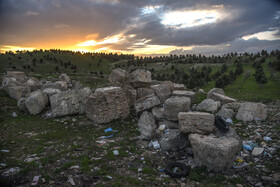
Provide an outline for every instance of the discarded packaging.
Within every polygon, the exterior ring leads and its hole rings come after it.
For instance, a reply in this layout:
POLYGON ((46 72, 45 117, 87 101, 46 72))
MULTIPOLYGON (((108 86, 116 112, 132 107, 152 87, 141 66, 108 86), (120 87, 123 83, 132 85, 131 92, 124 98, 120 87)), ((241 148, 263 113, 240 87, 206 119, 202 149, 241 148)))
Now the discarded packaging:
POLYGON ((0 162, 0 166, 5 167, 6 165, 7 164, 1 163, 0 162))
POLYGON ((38 184, 39 180, 39 176, 34 176, 33 180, 31 184, 31 186, 36 186, 38 184))
POLYGON ((155 150, 156 149, 160 149, 160 145, 158 141, 153 141, 152 144, 155 150))
POLYGON ((14 113, 13 111, 12 116, 13 117, 17 117, 18 116, 15 111, 14 113))
POLYGON ((272 139, 270 137, 266 136, 262 138, 266 141, 271 141, 272 139))
POLYGON ((231 118, 227 118, 226 121, 227 123, 234 124, 232 119, 231 118))
POLYGON ((6 170, 6 171, 1 174, 4 176, 10 176, 15 174, 19 172, 20 170, 20 168, 18 167, 13 167, 15 168, 10 168, 6 170))
POLYGON ((69 177, 68 181, 73 187, 75 184, 75 183, 72 177, 69 177))
POLYGON ((11 151, 8 150, 3 149, 0 151, 7 153, 11 151))
POLYGON ((115 150, 113 151, 114 155, 119 155, 119 154, 118 150, 115 150))
POLYGON ((111 180, 112 179, 113 179, 111 176, 107 175, 106 177, 111 180))
POLYGON ((105 134, 107 132, 118 132, 118 130, 113 130, 110 126, 110 128, 104 130, 105 134))
POLYGON ((160 125, 158 129, 161 131, 163 131, 165 129, 165 125, 160 125))

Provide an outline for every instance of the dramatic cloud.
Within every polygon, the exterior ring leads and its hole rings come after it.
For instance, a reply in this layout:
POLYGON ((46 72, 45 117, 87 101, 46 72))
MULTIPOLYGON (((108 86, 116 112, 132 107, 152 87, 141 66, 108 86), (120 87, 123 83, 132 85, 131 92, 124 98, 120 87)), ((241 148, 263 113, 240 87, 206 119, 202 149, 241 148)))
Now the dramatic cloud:
POLYGON ((77 50, 125 52, 142 54, 161 53, 167 53, 177 48, 192 49, 188 52, 207 54, 211 52, 215 54, 223 51, 234 50, 255 52, 264 49, 280 48, 276 44, 280 38, 279 34, 280 16, 280 3, 275 0, 241 0, 227 1, 215 0, 211 1, 205 0, 192 0, 188 1, 176 0, 93 0, 24 0, 6 0, 0 2, 0 24, 5 26, 0 28, 0 46, 25 46, 37 48, 57 48, 77 50))

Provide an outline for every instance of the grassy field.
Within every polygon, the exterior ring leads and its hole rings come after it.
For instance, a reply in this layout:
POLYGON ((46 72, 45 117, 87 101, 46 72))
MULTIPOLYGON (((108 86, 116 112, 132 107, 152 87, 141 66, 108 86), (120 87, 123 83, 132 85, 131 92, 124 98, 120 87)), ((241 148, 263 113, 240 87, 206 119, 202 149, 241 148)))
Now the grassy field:
MULTIPOLYGON (((159 74, 173 74, 176 69, 181 70, 189 74, 190 68, 195 68, 199 70, 204 66, 211 66, 212 70, 211 75, 220 70, 223 63, 209 64, 205 63, 195 64, 180 64, 172 62, 158 62, 127 66, 126 60, 122 60, 114 63, 104 58, 97 56, 93 58, 89 55, 66 53, 38 52, 31 55, 26 53, 13 55, 5 54, 0 55, 0 71, 2 75, 8 70, 13 70, 24 71, 27 75, 42 78, 48 78, 52 77, 57 78, 62 73, 66 73, 74 80, 80 81, 87 86, 94 88, 109 85, 108 80, 108 76, 113 69, 118 66, 130 72, 135 69, 141 68, 145 69, 152 70, 155 77, 159 74), (71 65, 77 66, 77 69, 71 70, 69 66, 66 68, 60 64, 61 60, 64 63, 71 62, 71 65), (23 66, 27 67, 29 65, 31 69, 24 69, 23 66), (34 57, 36 61, 34 66, 33 62, 34 57), (40 63, 40 59, 42 59, 43 63, 40 63), (52 59, 56 58, 57 62, 52 59)), ((257 84, 254 77, 255 70, 252 66, 253 62, 248 60, 248 62, 243 64, 243 73, 231 84, 226 86, 224 89, 227 95, 240 100, 257 101, 267 102, 276 99, 280 99, 280 72, 274 72, 274 78, 271 77, 271 68, 267 66, 270 61, 275 60, 275 57, 268 57, 263 65, 268 82, 262 86, 257 84), (247 75, 249 71, 250 76, 247 75)), ((235 61, 236 57, 232 57, 227 60, 227 64, 228 68, 225 74, 236 69, 233 62, 235 61)), ((211 81, 202 87, 206 92, 215 87, 215 81, 211 81)), ((248 57, 244 56, 243 59, 249 59, 248 57)))

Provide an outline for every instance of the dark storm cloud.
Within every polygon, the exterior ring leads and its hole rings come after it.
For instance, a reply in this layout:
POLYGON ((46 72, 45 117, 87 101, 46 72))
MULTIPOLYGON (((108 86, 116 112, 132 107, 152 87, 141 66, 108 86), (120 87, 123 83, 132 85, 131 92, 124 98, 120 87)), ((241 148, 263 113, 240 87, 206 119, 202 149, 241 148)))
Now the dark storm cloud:
MULTIPOLYGON (((23 0, 0 0, 0 45, 23 45, 41 42, 54 41, 58 39, 71 40, 71 38, 80 38, 80 42, 88 40, 87 35, 94 34, 98 34, 96 40, 117 34, 122 33, 126 36, 135 35, 133 38, 126 37, 126 41, 116 44, 109 44, 112 49, 128 50, 144 47, 148 44, 159 45, 185 46, 202 45, 212 45, 213 47, 226 42, 230 42, 240 44, 239 39, 244 36, 279 28, 280 20, 280 3, 275 0, 239 0, 229 1, 214 0, 210 1, 206 0, 194 0, 190 1, 174 0, 23 0), (193 27, 176 29, 171 27, 166 26, 161 23, 164 13, 172 11, 212 9, 216 7, 224 7, 219 10, 229 15, 224 19, 220 19, 214 23, 193 27), (143 15, 140 9, 147 6, 159 6, 160 8, 151 14, 143 15), (135 43, 144 39, 150 41, 143 45, 135 45, 135 43)), ((254 45, 248 41, 244 41, 244 43, 254 45)))
MULTIPOLYGON (((276 13, 280 8, 279 3, 272 1, 250 0, 242 1, 227 1, 228 4, 224 3, 224 12, 230 13, 230 16, 223 20, 219 20, 215 23, 207 24, 201 26, 188 28, 176 29, 164 26, 161 22, 161 18, 156 16, 156 15, 148 20, 145 18, 141 19, 142 26, 134 28, 127 33, 131 34, 135 34, 139 37, 151 39, 150 44, 173 45, 183 46, 194 45, 213 45, 228 41, 232 41, 243 36, 265 31, 272 27, 273 28, 279 26, 278 20, 274 19, 276 13)), ((167 3, 169 8, 174 6, 182 9, 183 3, 182 1, 178 2, 174 1, 174 2, 167 3)), ((202 7, 206 7, 206 1, 194 1, 198 4, 193 6, 197 8, 200 2, 202 7)), ((216 5, 213 2, 217 2, 217 6, 222 1, 213 1, 211 5, 216 5)))

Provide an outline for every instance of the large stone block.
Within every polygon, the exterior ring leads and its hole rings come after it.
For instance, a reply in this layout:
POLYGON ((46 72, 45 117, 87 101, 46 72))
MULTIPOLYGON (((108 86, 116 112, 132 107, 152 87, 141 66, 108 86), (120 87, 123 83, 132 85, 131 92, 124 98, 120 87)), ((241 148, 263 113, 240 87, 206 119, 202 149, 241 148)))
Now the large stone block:
POLYGON ((256 119, 257 120, 265 120, 267 116, 267 106, 261 103, 256 103, 246 102, 242 104, 238 111, 237 116, 236 114, 236 119, 244 121, 251 121, 256 119))
POLYGON ((173 84, 174 88, 174 91, 179 90, 186 90, 186 88, 184 84, 179 84, 175 83, 173 84))
POLYGON ((189 97, 191 99, 191 103, 194 103, 195 99, 195 92, 189 91, 179 90, 174 91, 172 92, 172 96, 178 96, 189 97))
POLYGON ((96 89, 94 93, 90 95, 86 104, 86 113, 87 117, 94 121, 98 123, 107 123, 115 119, 124 118, 128 117, 130 113, 130 109, 129 105, 128 100, 125 93, 122 88, 118 87, 107 87, 105 88, 100 88, 96 89))
POLYGON ((161 103, 163 104, 165 100, 169 98, 171 96, 171 92, 168 85, 164 84, 160 84, 158 85, 154 85, 150 87, 155 91, 155 93, 158 97, 161 103))
POLYGON ((49 88, 58 89, 62 91, 66 91, 68 87, 67 83, 63 81, 57 81, 53 83, 48 83, 43 85, 42 87, 42 91, 43 90, 47 88, 49 88))
POLYGON ((171 91, 174 91, 174 83, 170 81, 163 81, 161 84, 169 85, 168 86, 171 91))
POLYGON ((212 135, 208 136, 199 134, 191 134, 190 133, 189 138, 194 156, 194 159, 196 163, 200 166, 205 165, 209 169, 218 172, 226 168, 230 168, 232 165, 235 159, 235 157, 239 150, 240 144, 240 142, 236 139, 223 136, 224 137, 217 137, 212 135))
POLYGON ((236 100, 227 96, 221 94, 215 93, 213 93, 209 98, 214 100, 215 101, 219 101, 221 102, 221 106, 222 105, 229 103, 236 102, 236 100))
POLYGON ((68 74, 61 74, 59 78, 60 81, 63 81, 67 83, 67 84, 71 83, 71 79, 66 75, 68 74))
POLYGON ((208 134, 212 132, 213 131, 214 123, 215 118, 213 114, 201 112, 180 112, 178 116, 179 122, 179 127, 181 131, 181 132, 189 134, 191 133, 208 134))
POLYGON ((144 97, 135 101, 134 106, 135 110, 137 115, 141 114, 144 111, 148 111, 152 109, 152 108, 160 105, 160 101, 158 97, 154 95, 148 95, 144 97))
POLYGON ((150 140, 156 136, 156 131, 157 125, 156 127, 155 121, 153 117, 149 112, 145 111, 144 111, 139 119, 138 123, 138 127, 139 131, 141 134, 141 138, 145 140, 150 140))
POLYGON ((164 115, 168 120, 173 121, 178 121, 178 113, 181 112, 187 112, 189 110, 191 103, 191 101, 189 97, 172 97, 168 99, 164 102, 164 115))
POLYGON ((221 88, 214 88, 210 90, 207 94, 207 98, 211 98, 212 94, 217 93, 223 95, 225 95, 225 93, 223 89, 221 88))
POLYGON ((151 77, 151 72, 147 70, 142 69, 138 69, 134 71, 130 74, 130 76, 129 80, 131 85, 133 85, 131 86, 135 88, 146 87, 150 87, 151 85, 152 80, 151 77))
POLYGON ((133 88, 130 86, 129 86, 124 89, 124 90, 126 94, 128 101, 130 107, 133 107, 135 102, 137 98, 137 90, 133 88))
POLYGON ((152 113, 154 117, 156 120, 157 121, 161 121, 165 119, 163 112, 163 108, 158 107, 154 107, 153 109, 152 107, 152 113))
POLYGON ((88 98, 92 91, 88 88, 84 88, 80 90, 74 90, 63 92, 58 93, 50 96, 50 102, 51 106, 52 114, 53 117, 57 117, 70 115, 79 114, 84 114, 85 112, 85 104, 88 98))
POLYGON ((32 92, 29 96, 25 101, 25 105, 30 114, 35 115, 36 115, 42 112, 48 104, 49 102, 47 95, 40 90, 39 90, 32 92))
POLYGON ((153 89, 149 88, 138 88, 137 91, 137 99, 139 99, 145 97, 145 96, 155 94, 155 91, 153 89))
POLYGON ((18 100, 21 98, 26 97, 31 91, 30 87, 28 86, 8 86, 7 88, 7 92, 11 98, 18 100))
POLYGON ((128 86, 129 84, 129 75, 125 70, 118 68, 116 69, 114 69, 111 73, 109 77, 109 81, 111 85, 118 87, 120 87, 124 88, 128 86))
POLYGON ((200 111, 204 111, 211 112, 213 113, 217 111, 218 107, 217 101, 216 103, 214 100, 210 99, 206 99, 204 100, 200 103, 197 106, 197 110, 200 111))
POLYGON ((37 90, 40 89, 41 89, 42 85, 37 78, 32 77, 28 79, 23 85, 28 86, 30 87, 32 92, 37 90))

